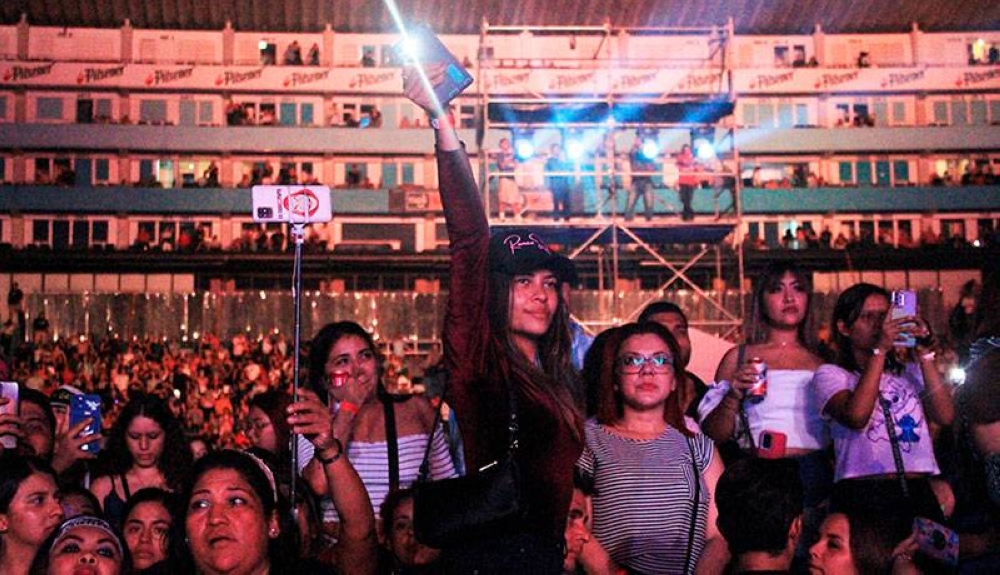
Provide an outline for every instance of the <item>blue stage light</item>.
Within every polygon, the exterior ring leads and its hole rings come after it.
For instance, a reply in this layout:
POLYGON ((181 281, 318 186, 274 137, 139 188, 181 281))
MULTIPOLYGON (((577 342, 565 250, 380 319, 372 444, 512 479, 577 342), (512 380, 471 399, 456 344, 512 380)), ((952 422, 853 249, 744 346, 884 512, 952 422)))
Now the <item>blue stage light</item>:
POLYGON ((660 155, 660 147, 657 141, 652 138, 647 138, 642 141, 640 150, 643 157, 647 160, 654 160, 660 155))
POLYGON ((524 161, 529 159, 535 154, 535 146, 530 136, 519 136, 514 143, 515 154, 519 160, 524 161))

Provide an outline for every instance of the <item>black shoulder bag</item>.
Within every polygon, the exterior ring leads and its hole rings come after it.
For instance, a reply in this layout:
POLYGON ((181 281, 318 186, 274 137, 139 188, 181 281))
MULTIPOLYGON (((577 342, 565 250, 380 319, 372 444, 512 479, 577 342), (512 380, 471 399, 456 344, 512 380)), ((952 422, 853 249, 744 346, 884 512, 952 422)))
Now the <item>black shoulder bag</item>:
MULTIPOLYGON (((490 536, 509 531, 523 516, 519 473, 514 457, 518 447, 518 416, 516 390, 508 384, 509 405, 508 428, 508 449, 502 457, 465 476, 437 481, 420 481, 414 485, 414 529, 417 540, 427 545, 438 548, 450 548, 469 540, 490 536)), ((430 447, 428 443, 421 469, 429 467, 430 447)))

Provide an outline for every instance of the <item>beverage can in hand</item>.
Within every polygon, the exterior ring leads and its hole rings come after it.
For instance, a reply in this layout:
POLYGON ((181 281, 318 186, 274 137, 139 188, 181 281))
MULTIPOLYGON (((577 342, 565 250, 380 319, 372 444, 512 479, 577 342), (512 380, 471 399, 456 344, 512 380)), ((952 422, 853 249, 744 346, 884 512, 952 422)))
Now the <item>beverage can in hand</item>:
POLYGON ((759 402, 764 400, 767 394, 768 376, 768 368, 766 363, 761 358, 755 357, 750 359, 749 363, 754 369, 756 373, 756 380, 754 384, 746 393, 746 399, 751 402, 759 402))

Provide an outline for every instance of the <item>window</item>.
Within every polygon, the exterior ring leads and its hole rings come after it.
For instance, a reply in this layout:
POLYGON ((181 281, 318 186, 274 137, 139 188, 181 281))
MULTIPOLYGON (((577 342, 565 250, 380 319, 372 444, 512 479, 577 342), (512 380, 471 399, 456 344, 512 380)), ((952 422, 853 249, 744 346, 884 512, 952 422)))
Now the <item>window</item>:
POLYGON ((854 183, 854 171, 853 166, 851 162, 841 161, 843 162, 839 162, 839 179, 840 183, 854 183))
POLYGON ((941 101, 933 102, 933 121, 935 124, 944 126, 949 125, 948 110, 948 106, 947 102, 941 101))
POLYGON ((106 158, 99 158, 95 160, 95 171, 94 173, 95 181, 99 183, 110 181, 110 161, 106 158))
POLYGON ((146 123, 165 123, 167 119, 167 104, 165 100, 142 100, 140 103, 140 114, 139 121, 146 123))
POLYGON ((759 127, 775 127, 774 107, 769 103, 762 103, 758 106, 759 122, 759 127))
POLYGON ((304 103, 300 105, 300 124, 308 126, 314 124, 314 105, 311 103, 304 103))
POLYGON ((106 122, 112 120, 112 100, 108 98, 103 98, 95 100, 95 120, 102 122, 106 122))
POLYGON ((985 125, 989 124, 987 113, 987 104, 985 100, 974 100, 970 102, 970 123, 974 125, 985 125))
POLYGON ((49 240, 50 224, 49 220, 34 220, 32 223, 32 242, 38 244, 48 244, 49 240))
POLYGON ((963 126, 968 124, 968 104, 963 100, 956 100, 952 102, 952 125, 957 126, 963 126))
POLYGON ((795 107, 796 118, 795 122, 796 126, 802 127, 809 126, 810 124, 808 109, 808 104, 796 104, 795 107))
POLYGON ((402 164, 402 184, 415 184, 415 173, 414 164, 406 162, 402 164))
POLYGON ((109 222, 105 220, 97 220, 92 223, 91 239, 94 244, 106 244, 109 240, 109 222))
POLYGON ((0 95, 0 119, 6 118, 7 112, 7 97, 0 95))
POLYGON ((857 178, 856 181, 859 185, 866 186, 871 185, 872 181, 872 166, 870 161, 858 161, 856 164, 856 174, 857 178))
POLYGON ((743 124, 747 127, 755 127, 758 125, 757 112, 757 105, 748 103, 743 105, 743 124))
POLYGON ((778 126, 781 128, 790 128, 794 126, 793 108, 791 104, 785 103, 778 104, 778 126))
POLYGON ((893 162, 893 178, 896 185, 905 184, 910 183, 909 172, 909 163, 904 160, 897 160, 893 162))
POLYGON ((208 101, 198 102, 198 123, 202 125, 209 125, 214 124, 214 107, 212 102, 208 101))
POLYGON ((59 120, 63 119, 63 101, 61 98, 41 97, 37 99, 37 113, 38 119, 47 120, 59 120))
POLYGON ((907 123, 906 118, 906 107, 904 102, 898 101, 892 103, 892 122, 896 125, 902 125, 907 123))

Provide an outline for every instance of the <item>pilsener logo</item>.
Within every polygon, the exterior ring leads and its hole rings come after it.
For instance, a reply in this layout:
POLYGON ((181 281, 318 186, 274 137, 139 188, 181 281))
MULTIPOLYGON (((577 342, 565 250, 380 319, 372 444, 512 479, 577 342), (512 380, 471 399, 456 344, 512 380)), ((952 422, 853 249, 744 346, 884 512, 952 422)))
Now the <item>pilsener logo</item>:
POLYGON ((320 208, 319 199, 314 192, 307 188, 303 188, 292 192, 281 201, 284 208, 290 215, 290 219, 293 223, 298 219, 307 220, 314 216, 320 208))

